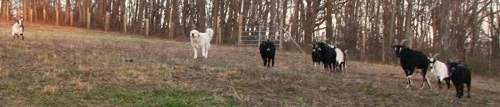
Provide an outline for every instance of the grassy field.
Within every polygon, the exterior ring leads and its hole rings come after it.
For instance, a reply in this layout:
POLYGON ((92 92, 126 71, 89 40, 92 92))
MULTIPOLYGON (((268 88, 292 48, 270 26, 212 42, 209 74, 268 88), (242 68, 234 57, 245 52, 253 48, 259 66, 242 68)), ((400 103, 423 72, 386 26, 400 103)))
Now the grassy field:
POLYGON ((5 106, 500 106, 500 84, 499 79, 490 78, 474 75, 473 78, 471 98, 456 99, 454 88, 448 89, 437 89, 436 79, 431 78, 434 89, 418 89, 422 81, 418 73, 414 76, 414 84, 410 89, 404 88, 405 84, 404 74, 399 66, 374 64, 354 61, 349 61, 346 73, 326 73, 321 69, 312 67, 310 55, 277 51, 276 67, 272 68, 263 67, 257 48, 219 45, 212 45, 208 59, 192 59, 192 46, 187 42, 181 42, 147 38, 136 35, 85 30, 76 28, 72 28, 26 24, 25 41, 15 40, 10 35, 10 23, 2 22, 0 28, 0 105, 5 106))

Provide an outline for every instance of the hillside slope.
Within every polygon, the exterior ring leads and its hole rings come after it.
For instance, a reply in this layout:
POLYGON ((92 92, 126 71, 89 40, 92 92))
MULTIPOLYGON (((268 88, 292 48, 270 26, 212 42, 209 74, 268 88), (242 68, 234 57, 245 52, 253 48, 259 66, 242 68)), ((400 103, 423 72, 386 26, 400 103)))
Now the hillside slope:
POLYGON ((208 59, 192 59, 192 49, 189 43, 145 38, 141 36, 52 26, 31 25, 27 23, 24 41, 14 39, 10 36, 10 26, 0 26, 0 104, 7 106, 31 106, 35 105, 54 106, 172 106, 287 106, 477 106, 499 106, 500 84, 497 79, 491 79, 473 75, 472 92, 471 98, 456 99, 454 88, 448 89, 438 89, 434 78, 429 75, 435 90, 424 89, 420 91, 419 87, 422 82, 420 74, 415 74, 413 88, 405 89, 404 74, 399 66, 374 64, 352 61, 348 62, 347 73, 329 73, 313 67, 309 55, 278 51, 275 68, 267 68, 263 66, 257 48, 216 45, 212 45, 208 59))

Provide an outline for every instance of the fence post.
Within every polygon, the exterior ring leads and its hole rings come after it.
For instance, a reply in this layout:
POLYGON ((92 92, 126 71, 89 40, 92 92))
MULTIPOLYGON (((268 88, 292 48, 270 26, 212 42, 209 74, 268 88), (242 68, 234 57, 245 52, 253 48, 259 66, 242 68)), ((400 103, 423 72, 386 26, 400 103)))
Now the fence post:
POLYGON ((173 8, 172 8, 169 13, 169 20, 168 25, 169 23, 168 30, 168 39, 171 39, 173 35, 174 32, 173 29, 174 24, 172 22, 172 14, 173 8))
POLYGON ((90 20, 91 16, 91 13, 89 12, 87 12, 87 29, 90 29, 91 19, 90 20))
POLYGON ((238 45, 242 44, 241 43, 242 31, 243 27, 242 29, 243 19, 243 15, 241 14, 239 14, 239 20, 238 24, 239 22, 238 27, 238 45))
POLYGON ((104 27, 105 31, 107 31, 109 30, 109 24, 110 16, 110 12, 106 12, 105 19, 105 29, 104 27))
POLYGON ((148 36, 149 34, 149 18, 146 18, 145 21, 145 35, 148 36))
POLYGON ((55 18, 56 21, 55 22, 58 27, 59 25, 59 7, 56 7, 56 20, 55 18))
POLYGON ((47 19, 47 17, 46 12, 47 14, 46 9, 44 9, 43 12, 43 23, 46 23, 47 19))
POLYGON ((11 18, 10 13, 10 8, 9 10, 10 6, 10 3, 9 2, 5 2, 5 5, 1 7, 4 7, 2 8, 6 10, 4 11, 5 17, 5 19, 10 20, 10 16, 11 18))
POLYGON ((19 19, 21 18, 20 11, 20 9, 17 9, 16 12, 16 18, 19 19))
POLYGON ((261 38, 262 35, 260 34, 263 32, 262 29, 263 28, 262 25, 259 25, 258 28, 257 33, 258 31, 258 40, 257 49, 261 43, 262 36, 261 38))
POLYGON ((127 15, 126 14, 122 15, 124 16, 123 19, 123 32, 126 33, 127 31, 127 15))
POLYGON ((283 27, 284 23, 284 21, 280 21, 279 25, 279 29, 278 30, 280 43, 278 44, 280 44, 279 48, 282 49, 283 49, 283 39, 285 35, 284 36, 285 32, 285 31, 283 27))
POLYGON ((31 9, 29 10, 30 18, 30 22, 33 23, 33 9, 31 9))
POLYGON ((217 17, 216 26, 217 37, 216 41, 217 45, 221 44, 222 42, 221 37, 220 22, 220 16, 217 17))
POLYGON ((74 20, 73 16, 74 18, 74 13, 72 12, 70 12, 70 26, 73 26, 73 18, 74 20))

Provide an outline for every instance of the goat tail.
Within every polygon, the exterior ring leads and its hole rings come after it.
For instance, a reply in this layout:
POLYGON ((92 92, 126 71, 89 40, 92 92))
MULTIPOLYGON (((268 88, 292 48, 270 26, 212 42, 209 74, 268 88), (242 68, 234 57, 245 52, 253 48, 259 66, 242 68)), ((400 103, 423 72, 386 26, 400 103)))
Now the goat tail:
POLYGON ((210 39, 210 41, 213 37, 214 32, 213 29, 209 28, 207 28, 205 32, 206 32, 210 39))

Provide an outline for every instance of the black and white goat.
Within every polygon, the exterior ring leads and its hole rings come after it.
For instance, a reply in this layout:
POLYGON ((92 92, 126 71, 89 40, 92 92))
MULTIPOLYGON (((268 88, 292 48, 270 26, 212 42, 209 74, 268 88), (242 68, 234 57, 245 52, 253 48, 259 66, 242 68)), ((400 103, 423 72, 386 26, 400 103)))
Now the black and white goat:
POLYGON ((343 51, 336 46, 336 42, 333 46, 332 44, 331 46, 334 50, 336 54, 334 68, 336 68, 339 72, 345 70, 346 66, 346 55, 345 51, 343 51))
POLYGON ((406 88, 410 87, 412 83, 411 77, 415 70, 416 69, 422 69, 422 70, 421 74, 423 78, 423 82, 421 86, 421 90, 422 89, 424 88, 424 84, 426 81, 432 91, 432 87, 429 82, 427 77, 426 76, 427 70, 430 64, 430 62, 426 55, 419 51, 415 51, 411 49, 402 44, 408 40, 404 39, 398 44, 397 45, 397 40, 395 40, 395 44, 391 47, 394 48, 396 56, 399 58, 401 67, 402 67, 406 75, 407 80, 407 84, 406 88))
MULTIPOLYGON (((438 82, 438 85, 440 89, 442 86, 441 81, 445 80, 446 83, 449 84, 449 80, 446 80, 444 79, 449 77, 449 75, 448 68, 446 64, 438 60, 437 57, 440 54, 438 53, 434 54, 434 55, 430 53, 428 58, 430 61, 430 65, 429 65, 431 73, 437 78, 438 82)), ((448 84, 448 89, 450 88, 448 84)))
POLYGON ((271 61, 272 63, 272 67, 274 67, 275 49, 276 51, 275 45, 272 41, 268 40, 266 41, 264 41, 260 44, 259 49, 261 56, 264 62, 264 66, 271 67, 271 61))
POLYGON ((311 56, 312 56, 313 66, 317 67, 315 66, 320 65, 321 61, 322 61, 321 56, 321 55, 318 50, 320 49, 317 44, 316 42, 315 44, 313 44, 311 45, 312 49, 311 56))
MULTIPOLYGON (((464 84, 468 85, 467 86, 467 97, 470 98, 471 77, 471 73, 470 69, 466 66, 459 66, 460 62, 459 60, 448 60, 449 69, 450 73, 450 77, 446 79, 451 79, 456 89, 456 97, 460 98, 463 96, 464 84)), ((448 87, 451 84, 447 83, 448 87)))
POLYGON ((15 22, 14 25, 12 27, 12 34, 14 39, 19 39, 19 37, 23 38, 21 39, 24 40, 24 31, 23 18, 18 19, 20 20, 16 20, 16 24, 15 22))
POLYGON ((317 50, 321 56, 321 61, 323 62, 324 68, 328 71, 329 69, 332 73, 334 70, 334 66, 335 62, 336 54, 335 50, 330 46, 328 44, 321 42, 317 43, 316 43, 318 47, 318 50, 317 50))

